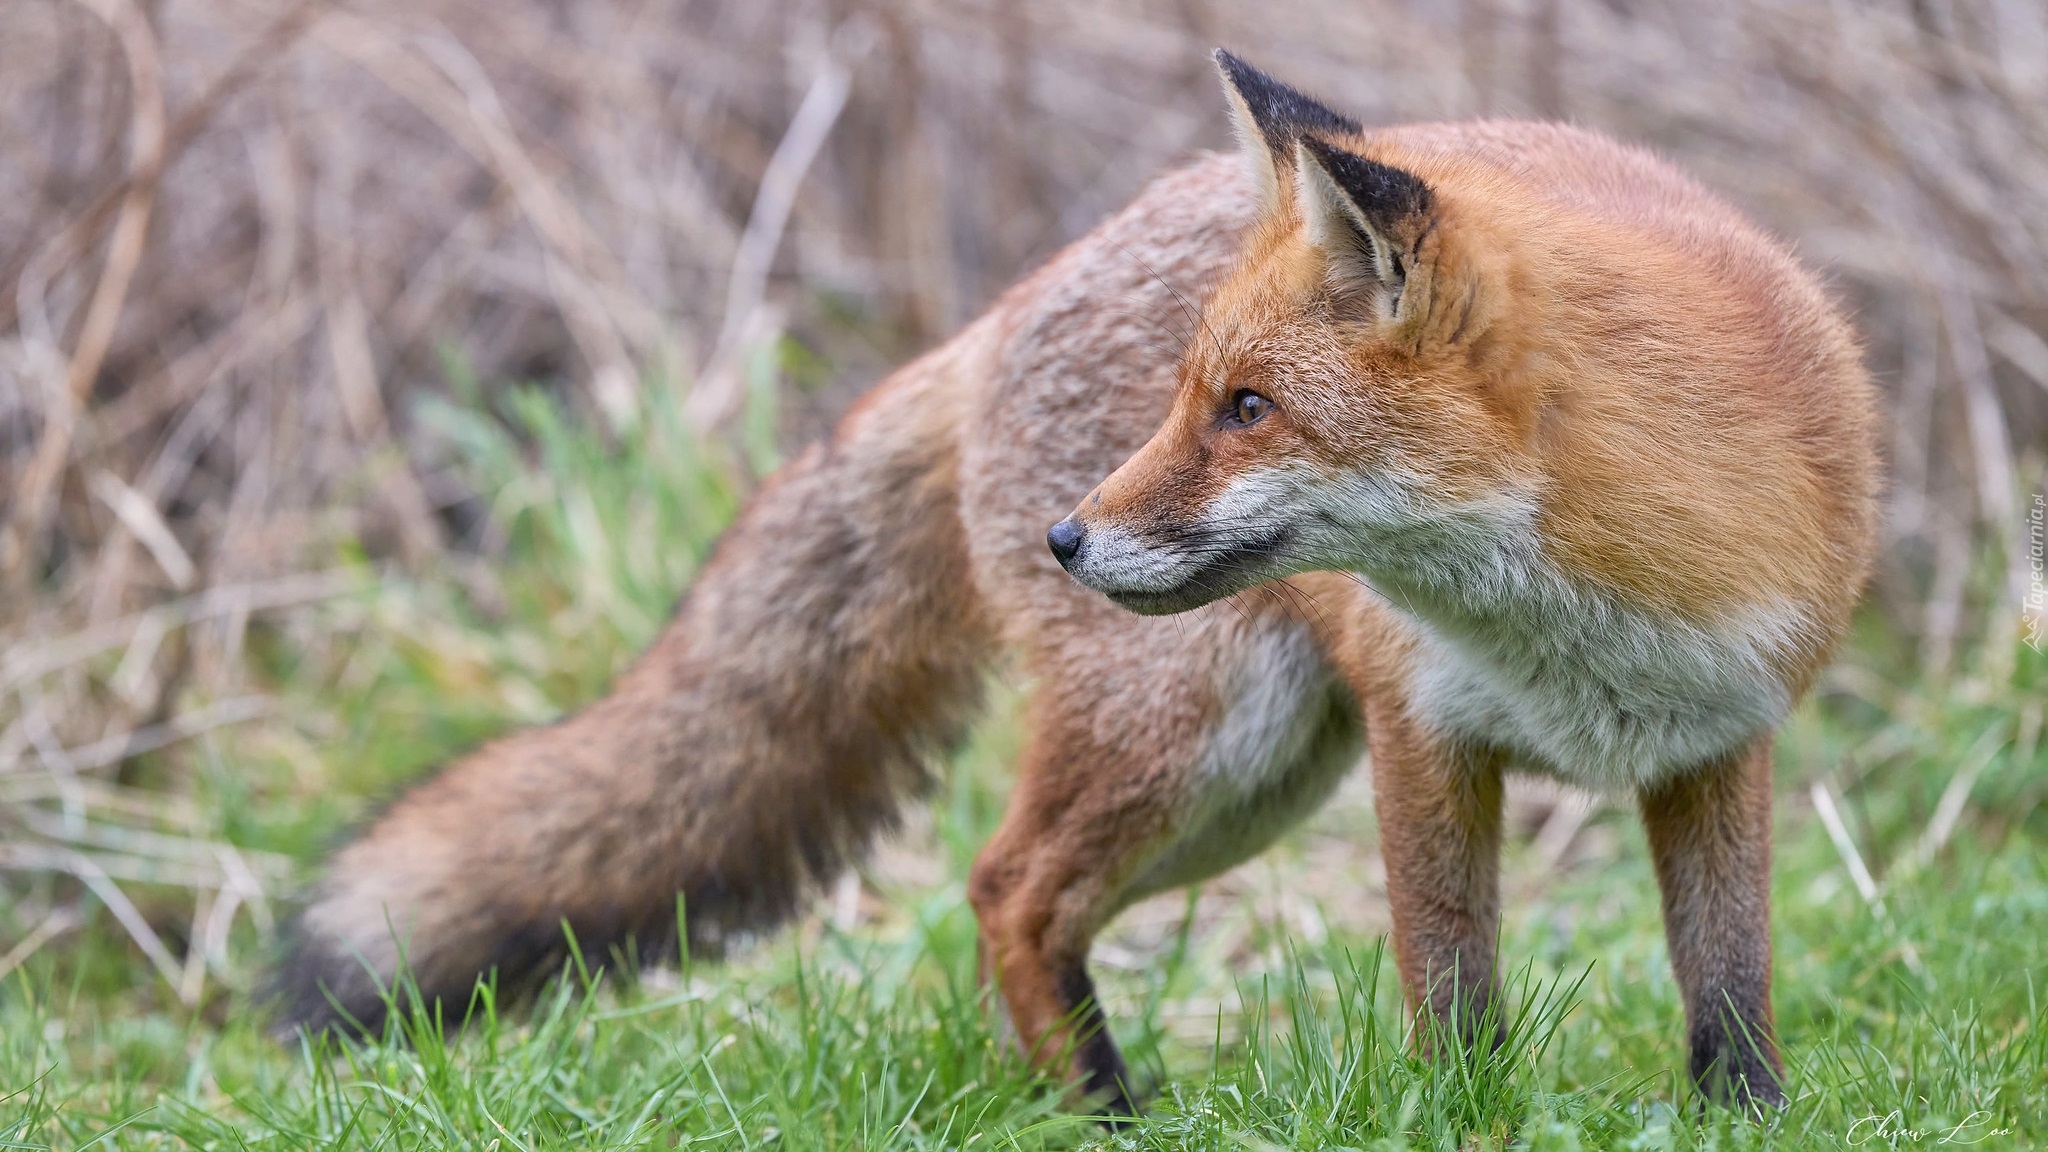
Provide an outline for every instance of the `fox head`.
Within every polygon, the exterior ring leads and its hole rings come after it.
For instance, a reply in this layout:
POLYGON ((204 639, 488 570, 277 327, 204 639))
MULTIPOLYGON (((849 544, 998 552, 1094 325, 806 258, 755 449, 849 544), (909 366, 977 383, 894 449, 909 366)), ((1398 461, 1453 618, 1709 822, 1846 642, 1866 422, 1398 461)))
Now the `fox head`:
POLYGON ((1521 448, 1533 416, 1502 371, 1495 323, 1515 278, 1498 225, 1472 210, 1454 180, 1431 182, 1422 167, 1457 176, 1455 158, 1405 155, 1390 140, 1365 137, 1357 123, 1220 50, 1216 53, 1244 157, 1265 200, 1236 269, 1218 285, 1189 339, 1169 417, 1152 439, 1048 533, 1050 549, 1077 580, 1135 611, 1151 614, 1185 611, 1267 580, 1315 569, 1372 571, 1388 552, 1415 549, 1451 520, 1523 507, 1529 482, 1521 448))

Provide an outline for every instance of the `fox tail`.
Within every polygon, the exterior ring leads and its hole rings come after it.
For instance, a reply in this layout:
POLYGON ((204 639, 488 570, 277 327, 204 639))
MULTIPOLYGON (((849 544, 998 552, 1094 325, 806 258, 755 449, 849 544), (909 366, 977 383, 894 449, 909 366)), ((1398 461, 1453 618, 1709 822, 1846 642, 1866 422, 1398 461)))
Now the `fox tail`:
POLYGON ((953 406, 957 368, 934 358, 901 370, 846 417, 833 437, 779 471, 727 532, 666 630, 603 698, 555 725, 511 734, 464 756, 409 791, 336 854, 297 924, 271 987, 285 1026, 377 1028, 402 964, 422 1000, 466 1004, 477 977, 493 971, 512 990, 556 973, 568 957, 565 923, 587 955, 630 946, 643 956, 675 945, 679 897, 692 950, 715 954, 725 940, 770 929, 792 914, 810 886, 834 878, 928 781, 927 763, 962 732, 977 700, 991 632, 974 590, 959 509, 953 406))

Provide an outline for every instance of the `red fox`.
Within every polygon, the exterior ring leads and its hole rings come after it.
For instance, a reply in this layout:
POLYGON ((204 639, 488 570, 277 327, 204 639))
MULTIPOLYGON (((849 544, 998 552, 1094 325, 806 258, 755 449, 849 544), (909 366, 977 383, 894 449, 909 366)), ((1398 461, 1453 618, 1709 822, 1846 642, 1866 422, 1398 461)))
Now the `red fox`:
POLYGON ((1383 845, 1398 967, 1413 1011, 1459 1043, 1481 1044, 1495 982, 1503 773, 1524 770, 1637 799, 1646 823, 1699 1086, 1713 1099, 1752 1106, 1783 1101, 1770 1001, 1771 736, 1841 638, 1872 558, 1877 477, 1873 388, 1847 322, 1784 247, 1652 154, 1564 125, 1495 121, 1368 128, 1219 51, 1242 157, 1205 157, 1160 178, 1129 207, 1023 280, 959 335, 886 379, 751 501, 662 635, 604 698, 564 721, 486 744, 406 794, 337 855, 301 921, 278 987, 290 1025, 375 1024, 402 951, 422 996, 463 1002, 481 972, 515 983, 560 969, 566 921, 586 949, 673 939, 679 894, 693 948, 768 930, 864 850, 974 714, 980 672, 1001 652, 1018 653, 1035 686, 1016 791, 969 881, 985 959, 1025 1049, 1071 1074, 1101 1107, 1130 1111, 1133 1097, 1086 972, 1091 939, 1120 909, 1146 894, 1199 881, 1259 851, 1324 799, 1366 746, 1383 845), (1173 284, 1211 288, 1177 355, 1155 326, 1178 307, 1173 284))

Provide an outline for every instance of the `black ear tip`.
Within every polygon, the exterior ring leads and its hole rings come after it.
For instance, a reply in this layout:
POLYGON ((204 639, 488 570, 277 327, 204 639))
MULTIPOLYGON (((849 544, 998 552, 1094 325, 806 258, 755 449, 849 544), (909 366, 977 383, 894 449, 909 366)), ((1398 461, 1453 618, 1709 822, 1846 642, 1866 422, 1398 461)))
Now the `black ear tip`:
POLYGON ((1270 76, 1224 48, 1219 47, 1212 53, 1226 83, 1243 101, 1257 127, 1277 156, 1291 156, 1291 138, 1305 131, 1355 133, 1361 130, 1356 121, 1335 111, 1312 97, 1270 76))
POLYGON ((1248 77, 1255 72, 1243 60, 1219 45, 1212 53, 1212 57, 1227 84, 1240 91, 1244 89, 1248 77))

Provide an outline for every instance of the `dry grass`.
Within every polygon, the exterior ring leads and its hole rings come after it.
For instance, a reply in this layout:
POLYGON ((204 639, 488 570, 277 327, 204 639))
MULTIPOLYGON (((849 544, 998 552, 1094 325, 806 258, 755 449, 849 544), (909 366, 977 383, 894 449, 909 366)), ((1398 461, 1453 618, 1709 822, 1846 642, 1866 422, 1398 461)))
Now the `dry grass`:
POLYGON ((2012 651, 2021 576, 1983 587, 1982 546, 2011 557, 2048 436, 2048 11, 2027 0, 1866 4, 1585 0, 1240 4, 1102 2, 464 0, 16 0, 0 17, 0 730, 0 868, 40 877, 17 906, 48 909, 17 953, 72 923, 53 872, 119 911, 128 879, 180 885, 194 894, 186 956, 175 956, 140 913, 120 918, 181 994, 196 991, 239 908, 258 912, 276 864, 223 852, 198 817, 120 773, 138 752, 257 715, 243 651, 251 616, 293 612, 349 582, 316 574, 345 543, 401 567, 476 572, 500 544, 416 402, 446 389, 451 362, 489 384, 540 379, 616 428, 643 404, 681 404, 714 435, 735 412, 742 365, 789 334, 834 370, 804 429, 901 356, 958 326, 1018 273, 1114 207, 1173 159, 1227 139, 1206 50, 1221 42, 1374 121, 1493 114, 1563 116, 1659 147, 1799 244, 1850 300, 1894 404, 1891 547, 1880 596, 1932 676, 1964 650, 2012 651), (640 380, 698 382, 671 396, 640 380))

